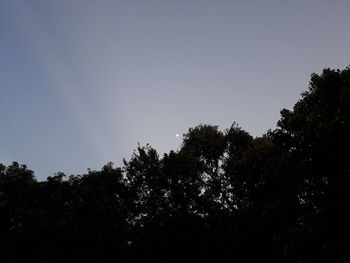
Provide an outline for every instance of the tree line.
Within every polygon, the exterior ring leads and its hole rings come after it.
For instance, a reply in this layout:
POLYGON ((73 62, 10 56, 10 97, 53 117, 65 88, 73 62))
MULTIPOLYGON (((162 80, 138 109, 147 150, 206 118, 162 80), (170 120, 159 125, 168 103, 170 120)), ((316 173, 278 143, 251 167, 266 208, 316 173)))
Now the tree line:
POLYGON ((111 163, 106 164, 100 171, 90 170, 85 174, 68 176, 59 172, 43 181, 37 181, 33 172, 24 165, 14 162, 8 166, 0 164, 0 248, 1 262, 17 262, 30 259, 39 262, 104 261, 126 262, 150 260, 156 262, 192 261, 197 262, 220 262, 225 259, 234 262, 264 261, 271 262, 344 262, 345 258, 349 259, 350 241, 350 66, 342 70, 324 69, 321 74, 312 74, 309 87, 291 110, 283 109, 276 129, 267 131, 263 136, 254 138, 235 123, 228 129, 220 131, 217 126, 202 124, 188 130, 178 151, 171 151, 160 158, 155 149, 149 145, 137 147, 129 161, 124 160, 123 167, 116 167, 111 163))

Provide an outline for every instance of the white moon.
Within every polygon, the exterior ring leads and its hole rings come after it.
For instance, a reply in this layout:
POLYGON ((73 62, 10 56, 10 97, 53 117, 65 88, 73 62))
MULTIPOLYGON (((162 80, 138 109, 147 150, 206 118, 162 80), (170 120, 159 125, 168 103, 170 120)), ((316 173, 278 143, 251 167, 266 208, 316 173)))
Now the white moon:
POLYGON ((179 134, 174 135, 177 137, 179 137, 179 134))

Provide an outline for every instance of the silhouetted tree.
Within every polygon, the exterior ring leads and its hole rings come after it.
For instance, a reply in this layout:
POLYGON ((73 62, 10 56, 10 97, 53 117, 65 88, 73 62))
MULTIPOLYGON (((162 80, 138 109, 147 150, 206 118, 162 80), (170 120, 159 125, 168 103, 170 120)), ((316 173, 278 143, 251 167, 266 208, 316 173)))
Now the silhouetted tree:
POLYGON ((283 109, 276 130, 269 130, 264 136, 254 138, 235 123, 228 129, 222 132, 215 126, 202 124, 188 130, 179 151, 171 151, 160 158, 156 150, 149 145, 137 147, 129 161, 124 160, 124 167, 114 167, 112 163, 105 164, 100 171, 90 170, 85 174, 67 176, 60 172, 41 182, 36 180, 32 171, 15 162, 8 166, 0 164, 0 252, 2 262, 22 262, 29 259, 40 262, 107 261, 129 262, 133 261, 174 262, 182 261, 211 262, 229 260, 239 262, 256 261, 281 262, 345 262, 349 260, 350 240, 350 154, 350 68, 341 71, 326 69, 320 75, 312 74, 309 88, 291 110, 283 109))
POLYGON ((323 70, 322 75, 312 74, 309 91, 302 93, 302 99, 297 102, 292 111, 285 109, 281 111, 282 118, 278 123, 278 128, 272 132, 273 141, 285 152, 291 169, 302 187, 299 193, 299 198, 305 211, 300 220, 299 232, 304 240, 318 240, 308 244, 308 249, 298 248, 304 253, 309 254, 305 260, 314 261, 315 255, 319 255, 318 259, 322 259, 328 262, 339 261, 349 247, 349 218, 348 214, 350 181, 350 155, 347 154, 350 144, 350 67, 342 71, 327 69, 323 70))

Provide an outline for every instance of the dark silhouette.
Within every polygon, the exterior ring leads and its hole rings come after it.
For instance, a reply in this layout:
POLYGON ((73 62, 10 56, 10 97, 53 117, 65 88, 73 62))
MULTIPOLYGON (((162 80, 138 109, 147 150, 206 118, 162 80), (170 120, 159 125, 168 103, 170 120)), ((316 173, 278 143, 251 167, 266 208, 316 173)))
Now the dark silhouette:
POLYGON ((349 261, 350 239, 350 67, 343 70, 325 69, 321 75, 312 74, 309 89, 295 105, 293 110, 282 109, 278 127, 255 139, 235 124, 223 132, 219 131, 217 126, 201 125, 190 129, 184 137, 180 151, 172 151, 160 158, 155 149, 148 145, 138 147, 129 161, 124 161, 123 168, 116 168, 109 162, 99 171, 88 170, 86 174, 67 177, 61 172, 40 183, 36 180, 32 171, 15 162, 9 166, 0 165, 0 248, 1 262, 19 262, 31 260, 38 262, 111 262, 126 262, 151 260, 155 262, 182 262, 191 260, 195 262, 220 262, 225 259, 234 262, 342 262, 349 261))

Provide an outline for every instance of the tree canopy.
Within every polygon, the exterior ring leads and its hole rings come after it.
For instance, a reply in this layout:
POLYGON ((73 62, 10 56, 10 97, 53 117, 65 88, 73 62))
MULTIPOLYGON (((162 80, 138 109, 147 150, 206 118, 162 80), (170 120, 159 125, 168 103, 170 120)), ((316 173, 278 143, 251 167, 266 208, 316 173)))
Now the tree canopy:
POLYGON ((8 166, 0 164, 0 251, 2 262, 17 262, 29 259, 44 262, 92 261, 97 262, 112 260, 123 262, 152 260, 156 262, 164 262, 192 260, 198 262, 220 261, 225 258, 237 262, 261 260, 271 262, 344 262, 349 259, 350 241, 350 68, 342 70, 323 69, 322 74, 312 74, 309 89, 303 93, 293 109, 283 109, 276 129, 267 131, 263 136, 254 138, 235 123, 228 129, 220 131, 217 126, 202 124, 188 130, 178 151, 171 151, 160 157, 155 149, 149 145, 137 147, 129 161, 124 160, 124 167, 114 167, 113 163, 108 163, 99 171, 88 170, 86 174, 67 176, 60 172, 39 183, 35 178, 34 173, 25 166, 15 162, 8 166))

